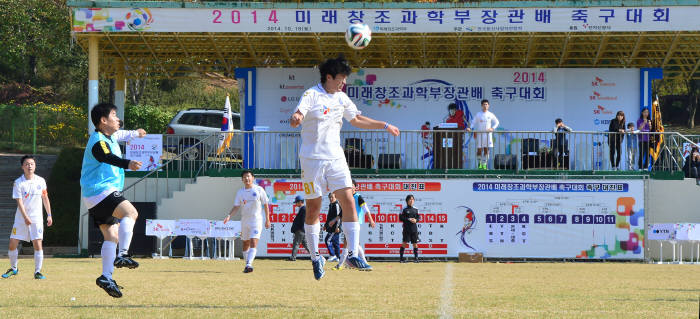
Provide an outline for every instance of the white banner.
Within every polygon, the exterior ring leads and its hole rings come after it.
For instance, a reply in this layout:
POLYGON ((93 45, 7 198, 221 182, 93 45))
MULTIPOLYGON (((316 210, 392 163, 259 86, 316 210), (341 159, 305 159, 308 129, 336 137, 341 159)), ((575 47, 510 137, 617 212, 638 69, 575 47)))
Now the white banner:
POLYGON ((348 25, 354 23, 367 23, 375 33, 427 33, 492 32, 582 32, 693 31, 700 30, 700 6, 650 6, 646 7, 591 7, 569 8, 480 8, 386 9, 382 8, 370 9, 361 8, 345 9, 266 9, 192 8, 73 8, 73 32, 280 32, 344 32, 348 25))
POLYGON ((662 224, 650 224, 649 227, 648 240, 670 240, 674 238, 675 234, 675 224, 667 223, 662 224))
POLYGON ((146 236, 153 236, 162 238, 170 236, 175 236, 176 232, 175 233, 176 225, 175 220, 150 219, 146 219, 146 236))
POLYGON ((204 238, 209 237, 210 229, 210 224, 208 220, 204 219, 180 219, 176 221, 176 235, 180 236, 197 237, 204 238))
MULTIPOLYGON (((644 258, 644 182, 640 180, 621 180, 613 181, 587 180, 568 181, 554 180, 454 180, 436 179, 414 180, 359 180, 359 191, 367 202, 377 223, 376 228, 371 229, 366 222, 361 229, 361 242, 368 256, 398 256, 402 235, 402 226, 397 216, 405 205, 404 199, 407 194, 413 194, 416 199, 415 205, 422 217, 418 225, 420 241, 420 255, 434 257, 455 257, 461 252, 483 252, 485 257, 498 258, 522 257, 527 258, 640 259, 644 258)), ((298 180, 275 179, 258 179, 258 184, 265 188, 272 201, 271 229, 263 231, 258 248, 258 256, 289 256, 293 239, 290 228, 296 213, 292 203, 294 197, 304 189, 298 180)), ((325 222, 328 204, 325 195, 321 213, 321 223, 325 222)), ((328 253, 321 239, 321 253, 328 253)))
POLYGON ((210 220, 210 232, 209 236, 216 238, 231 238, 240 237, 241 227, 241 221, 231 221, 224 223, 220 220, 210 220))
POLYGON ((126 158, 133 160, 142 162, 142 165, 139 171, 151 171, 159 168, 163 150, 162 141, 162 134, 148 134, 142 138, 136 138, 132 139, 126 143, 126 158))

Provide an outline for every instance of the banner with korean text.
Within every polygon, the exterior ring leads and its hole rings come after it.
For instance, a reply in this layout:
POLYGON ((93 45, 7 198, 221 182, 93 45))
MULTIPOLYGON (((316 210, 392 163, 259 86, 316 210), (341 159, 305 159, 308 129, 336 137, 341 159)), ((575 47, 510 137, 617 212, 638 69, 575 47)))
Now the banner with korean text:
MULTIPOLYGON (((612 181, 590 180, 563 181, 559 180, 479 180, 463 179, 456 180, 434 179, 375 179, 371 180, 359 180, 359 192, 368 204, 376 222, 376 228, 369 228, 367 217, 361 229, 361 242, 368 256, 397 257, 402 239, 402 225, 397 216, 405 206, 405 196, 413 193, 421 217, 418 224, 420 255, 427 257, 455 257, 461 252, 482 252, 486 258, 566 258, 595 259, 644 259, 644 182, 640 180, 622 180, 612 181)), ((297 211, 292 202, 294 197, 303 193, 303 185, 299 180, 277 179, 258 179, 257 183, 266 190, 272 202, 271 229, 263 231, 258 248, 258 256, 287 256, 291 253, 293 237, 289 230, 297 211)), ((325 222, 328 203, 325 195, 321 213, 321 224, 325 222)), ((327 253, 321 237, 321 253, 327 253)))
POLYGON ((293 8, 287 9, 263 8, 74 8, 72 12, 72 31, 77 32, 301 32, 344 32, 348 25, 354 23, 367 23, 377 33, 532 32, 621 32, 656 31, 691 31, 700 30, 700 6, 661 6, 627 7, 532 8, 437 8, 425 9, 403 8, 343 8, 315 9, 293 8))

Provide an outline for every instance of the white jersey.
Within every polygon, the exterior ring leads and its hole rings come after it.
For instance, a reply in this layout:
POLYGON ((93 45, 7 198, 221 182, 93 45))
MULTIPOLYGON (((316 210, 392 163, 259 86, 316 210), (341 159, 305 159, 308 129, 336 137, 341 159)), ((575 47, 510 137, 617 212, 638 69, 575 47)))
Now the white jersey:
POLYGON ((301 135, 302 141, 301 148, 299 153, 301 158, 331 160, 345 157, 344 155, 340 140, 340 130, 342 126, 342 118, 350 121, 361 113, 356 106, 344 92, 337 92, 333 94, 327 93, 321 84, 319 84, 305 91, 295 111, 299 111, 304 117, 302 123, 301 135))
MULTIPOLYGON (((32 179, 26 179, 24 175, 22 175, 14 181, 12 199, 22 199, 25 211, 32 221, 34 223, 43 223, 42 195, 47 193, 47 188, 45 180, 41 177, 35 174, 32 179)), ((24 220, 18 207, 16 211, 15 219, 24 220)))
POLYGON ((499 121, 493 113, 487 110, 486 112, 481 111, 476 114, 472 122, 472 130, 479 131, 485 131, 490 128, 496 130, 499 125, 499 121))
POLYGON ((263 220, 263 206, 268 203, 268 198, 263 188, 257 185, 253 185, 250 189, 242 188, 237 193, 234 202, 234 206, 240 206, 241 216, 241 223, 243 224, 253 222, 258 222, 263 220))

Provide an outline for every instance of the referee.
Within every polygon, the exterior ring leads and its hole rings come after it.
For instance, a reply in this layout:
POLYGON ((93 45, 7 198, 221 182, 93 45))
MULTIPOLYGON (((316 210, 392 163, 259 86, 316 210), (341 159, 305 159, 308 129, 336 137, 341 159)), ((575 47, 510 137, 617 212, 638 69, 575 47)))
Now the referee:
POLYGON ((415 200, 414 195, 408 194, 406 198, 407 207, 403 209, 403 210, 399 217, 401 222, 403 222, 403 235, 402 244, 400 248, 400 262, 405 264, 404 254, 405 248, 407 248, 409 242, 413 244, 414 260, 415 263, 419 262, 418 259, 418 250, 417 246, 418 238, 418 232, 416 223, 421 219, 417 209, 413 207, 415 200))

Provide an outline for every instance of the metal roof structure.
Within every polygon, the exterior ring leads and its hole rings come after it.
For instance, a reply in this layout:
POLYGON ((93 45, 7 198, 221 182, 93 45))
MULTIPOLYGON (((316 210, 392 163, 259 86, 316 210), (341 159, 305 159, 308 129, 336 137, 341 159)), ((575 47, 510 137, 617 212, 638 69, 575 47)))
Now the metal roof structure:
MULTIPOLYGON (((99 36, 99 58, 100 74, 111 79, 125 66, 127 78, 169 78, 190 77, 209 72, 219 72, 232 75, 235 68, 248 67, 313 67, 326 58, 344 54, 354 67, 405 68, 630 68, 656 67, 663 69, 665 78, 700 79, 700 31, 577 32, 527 32, 375 33, 369 48, 357 51, 347 46, 341 33, 333 32, 288 33, 279 32, 103 32, 94 33, 74 32, 75 41, 87 51, 89 37, 99 36)), ((137 6, 230 8, 247 7, 354 7, 358 6, 425 7, 439 6, 453 7, 457 5, 476 7, 482 5, 497 7, 509 4, 524 7, 543 5, 543 1, 520 1, 433 4, 421 3, 373 3, 248 3, 234 2, 193 3, 171 2, 120 2, 68 1, 69 7, 126 7, 137 6)), ((557 1, 546 5, 586 6, 590 4, 579 1, 557 1)), ((688 1, 635 1, 637 5, 665 3, 687 5, 688 1)), ((631 1, 606 1, 607 6, 626 6, 631 1)))

